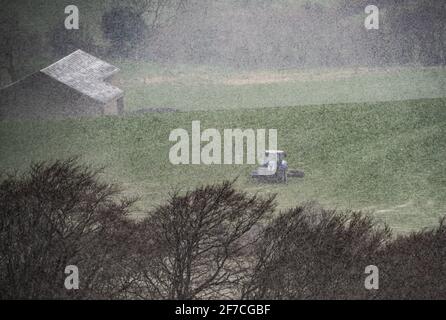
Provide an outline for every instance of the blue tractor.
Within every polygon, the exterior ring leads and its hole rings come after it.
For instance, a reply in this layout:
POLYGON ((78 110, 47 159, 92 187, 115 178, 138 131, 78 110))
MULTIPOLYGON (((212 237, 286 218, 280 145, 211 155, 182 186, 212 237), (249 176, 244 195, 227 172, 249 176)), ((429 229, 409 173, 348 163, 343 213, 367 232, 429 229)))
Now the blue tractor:
POLYGON ((284 160, 286 156, 286 152, 279 150, 266 150, 264 158, 260 167, 259 167, 254 171, 252 172, 251 177, 258 180, 286 183, 287 179, 288 163, 284 160))

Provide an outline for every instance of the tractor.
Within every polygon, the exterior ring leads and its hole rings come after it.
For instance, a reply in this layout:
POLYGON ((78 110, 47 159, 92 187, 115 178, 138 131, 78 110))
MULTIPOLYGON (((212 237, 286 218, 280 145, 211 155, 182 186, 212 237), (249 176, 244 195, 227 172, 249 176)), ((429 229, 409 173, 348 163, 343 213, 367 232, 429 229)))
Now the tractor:
POLYGON ((297 170, 289 170, 287 162, 285 161, 286 155, 285 151, 277 150, 266 150, 261 166, 251 173, 251 177, 257 180, 261 181, 270 182, 287 183, 288 177, 304 177, 304 172, 297 170))

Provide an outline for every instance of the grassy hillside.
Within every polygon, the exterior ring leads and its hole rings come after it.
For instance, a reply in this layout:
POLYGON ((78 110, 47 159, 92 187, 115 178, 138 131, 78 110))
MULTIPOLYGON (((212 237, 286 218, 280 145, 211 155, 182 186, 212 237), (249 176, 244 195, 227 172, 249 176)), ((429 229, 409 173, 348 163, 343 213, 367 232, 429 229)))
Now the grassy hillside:
POLYGON ((157 64, 122 62, 112 62, 121 68, 117 85, 126 91, 126 109, 133 110, 143 108, 168 107, 184 110, 248 109, 252 108, 303 105, 402 100, 443 97, 446 90, 446 69, 441 67, 424 68, 418 67, 378 68, 356 68, 312 70, 269 70, 245 71, 225 69, 214 67, 185 65, 167 66, 157 64))
POLYGON ((129 194, 141 196, 140 211, 162 202, 169 190, 191 188, 197 185, 238 177, 238 184, 249 192, 277 192, 280 207, 285 208, 307 200, 316 200, 332 207, 362 209, 369 211, 399 231, 405 231, 430 225, 436 222, 438 217, 446 213, 446 133, 446 99, 432 99, 370 104, 348 104, 244 110, 193 112, 162 114, 149 114, 139 117, 118 118, 110 117, 86 120, 73 120, 38 122, 1 122, 0 127, 0 171, 22 170, 33 161, 80 155, 84 161, 105 167, 104 176, 122 185, 129 194), (177 128, 184 128, 190 131, 192 120, 201 120, 202 130, 206 128, 253 128, 278 129, 279 147, 289 153, 288 161, 291 167, 304 169, 307 176, 303 179, 290 180, 289 185, 267 185, 254 183, 247 177, 254 166, 174 166, 169 163, 168 154, 172 144, 168 140, 170 130, 177 128))

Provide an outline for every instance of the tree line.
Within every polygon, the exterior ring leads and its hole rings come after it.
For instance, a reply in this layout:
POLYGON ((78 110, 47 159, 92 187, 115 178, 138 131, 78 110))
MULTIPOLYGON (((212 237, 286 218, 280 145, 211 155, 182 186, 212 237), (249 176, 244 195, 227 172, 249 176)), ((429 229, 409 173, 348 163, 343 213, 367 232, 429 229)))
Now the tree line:
POLYGON ((51 62, 79 48, 104 58, 121 58, 162 63, 208 64, 236 68, 300 68, 358 66, 382 66, 412 64, 431 66, 446 64, 446 3, 442 0, 378 0, 373 3, 380 9, 380 30, 368 30, 363 26, 367 14, 363 11, 369 3, 365 0, 354 1, 340 0, 324 3, 319 1, 255 0, 146 0, 86 2, 79 0, 81 23, 80 30, 65 30, 63 8, 58 8, 61 4, 53 3, 60 13, 57 23, 51 23, 44 33, 22 27, 25 22, 19 13, 24 8, 6 4, 1 9, 3 18, 0 24, 0 65, 6 82, 15 80, 30 70, 29 57, 42 57, 51 62))
POLYGON ((118 187, 102 181, 99 177, 100 172, 73 159, 34 164, 23 174, 3 175, 0 184, 0 299, 302 299, 446 299, 446 226, 443 220, 434 228, 403 235, 395 235, 388 229, 361 212, 329 210, 311 202, 277 213, 274 195, 265 197, 249 194, 236 189, 233 181, 205 186, 186 192, 173 192, 163 204, 148 212, 145 218, 139 220, 131 218, 137 199, 126 198, 118 187), (370 264, 379 268, 379 290, 367 290, 364 286, 364 268, 370 264), (78 291, 64 288, 65 268, 70 265, 78 266, 80 283, 78 291))

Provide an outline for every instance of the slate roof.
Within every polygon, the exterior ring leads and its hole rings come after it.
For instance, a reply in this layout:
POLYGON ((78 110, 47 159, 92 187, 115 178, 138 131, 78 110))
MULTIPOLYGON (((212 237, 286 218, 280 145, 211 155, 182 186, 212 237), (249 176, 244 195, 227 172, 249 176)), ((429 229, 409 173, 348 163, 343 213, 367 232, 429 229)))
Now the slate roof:
POLYGON ((80 50, 78 50, 51 65, 39 71, 66 85, 102 103, 106 103, 113 99, 123 96, 123 91, 104 81, 105 79, 118 72, 118 68, 80 50))

